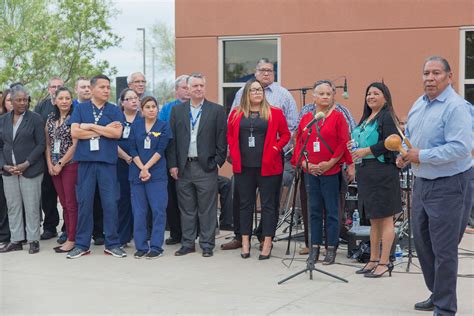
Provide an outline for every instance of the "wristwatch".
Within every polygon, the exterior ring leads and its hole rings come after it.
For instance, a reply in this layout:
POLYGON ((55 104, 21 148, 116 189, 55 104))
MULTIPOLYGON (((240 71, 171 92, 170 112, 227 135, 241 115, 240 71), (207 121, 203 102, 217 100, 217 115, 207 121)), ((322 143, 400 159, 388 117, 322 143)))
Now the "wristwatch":
POLYGON ((61 161, 60 161, 58 161, 58 165, 60 165, 61 167, 62 163, 61 161))

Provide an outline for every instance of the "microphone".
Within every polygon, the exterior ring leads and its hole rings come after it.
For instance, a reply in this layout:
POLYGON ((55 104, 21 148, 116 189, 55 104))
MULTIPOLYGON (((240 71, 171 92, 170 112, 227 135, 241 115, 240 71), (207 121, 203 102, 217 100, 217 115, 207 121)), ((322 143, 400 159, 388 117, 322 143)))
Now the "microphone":
POLYGON ((344 77, 343 93, 342 95, 344 99, 348 99, 349 98, 348 89, 347 83, 347 79, 348 78, 344 77))
POLYGON ((304 132, 310 128, 316 123, 321 120, 325 118, 327 116, 322 112, 318 112, 310 122, 304 127, 303 132, 304 132))

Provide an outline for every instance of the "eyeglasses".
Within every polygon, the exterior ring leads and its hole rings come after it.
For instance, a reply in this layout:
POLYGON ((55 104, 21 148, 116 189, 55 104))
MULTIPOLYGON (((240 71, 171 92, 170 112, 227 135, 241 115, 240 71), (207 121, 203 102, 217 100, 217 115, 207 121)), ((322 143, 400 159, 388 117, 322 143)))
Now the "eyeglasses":
POLYGON ((257 71, 262 73, 265 74, 271 74, 275 71, 274 70, 270 69, 257 69, 257 71))
POLYGON ((137 97, 128 97, 130 98, 125 98, 124 101, 134 101, 140 99, 137 97))
POLYGON ((263 89, 259 88, 253 88, 249 89, 250 93, 255 94, 261 94, 263 93, 263 89))
POLYGON ((139 84, 145 84, 148 82, 145 80, 135 80, 137 81, 133 81, 132 83, 139 84))
POLYGON ((28 98, 17 98, 12 100, 16 101, 18 103, 26 103, 28 102, 28 98))
POLYGON ((54 86, 49 86, 49 88, 56 89, 60 88, 63 86, 61 85, 56 85, 54 86))

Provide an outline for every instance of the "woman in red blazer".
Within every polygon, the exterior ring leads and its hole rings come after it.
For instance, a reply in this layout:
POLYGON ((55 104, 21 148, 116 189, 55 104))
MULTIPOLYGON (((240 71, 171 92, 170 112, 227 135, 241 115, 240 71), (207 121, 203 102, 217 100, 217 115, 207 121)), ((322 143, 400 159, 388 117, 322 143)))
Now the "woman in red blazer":
POLYGON ((275 197, 279 184, 279 176, 283 172, 282 149, 288 143, 290 136, 286 121, 282 111, 269 105, 265 98, 264 89, 260 82, 255 79, 251 79, 245 84, 240 105, 231 112, 228 122, 227 137, 236 185, 240 196, 240 219, 242 239, 242 250, 241 257, 245 259, 250 257, 250 237, 252 230, 252 218, 256 197, 256 188, 259 187, 260 195, 264 242, 259 260, 270 259, 272 244, 272 237, 275 233, 277 218, 276 212, 275 197))

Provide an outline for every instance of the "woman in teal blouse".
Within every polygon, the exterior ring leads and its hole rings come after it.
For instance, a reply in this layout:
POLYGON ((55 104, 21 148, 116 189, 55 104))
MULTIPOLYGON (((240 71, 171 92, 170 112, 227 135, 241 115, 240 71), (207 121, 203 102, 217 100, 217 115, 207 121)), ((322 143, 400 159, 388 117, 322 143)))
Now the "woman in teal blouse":
POLYGON ((363 115, 358 125, 352 133, 352 138, 359 144, 358 149, 352 152, 353 159, 356 163, 356 177, 358 185, 358 206, 360 211, 365 213, 371 224, 371 231, 370 235, 371 249, 370 261, 361 269, 355 272, 366 277, 380 277, 388 271, 390 277, 393 266, 389 259, 391 250, 395 235, 393 220, 393 215, 401 211, 401 198, 399 180, 399 171, 395 164, 396 157, 393 152, 388 151, 384 145, 384 141, 389 135, 398 133, 393 118, 395 117, 390 92, 388 88, 384 83, 374 82, 367 87, 363 115))

